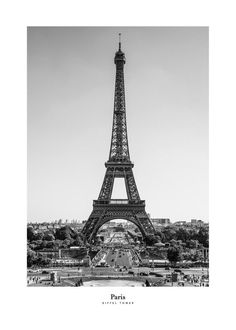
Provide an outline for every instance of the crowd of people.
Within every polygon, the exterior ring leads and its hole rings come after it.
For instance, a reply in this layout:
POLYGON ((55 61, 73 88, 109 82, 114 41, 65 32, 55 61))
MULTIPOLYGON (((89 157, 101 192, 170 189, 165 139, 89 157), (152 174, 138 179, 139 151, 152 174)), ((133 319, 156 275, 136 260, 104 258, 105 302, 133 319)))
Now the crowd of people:
POLYGON ((198 286, 209 286, 209 284, 206 276, 204 275, 196 275, 192 274, 194 275, 188 275, 188 277, 186 277, 187 282, 188 282, 193 285, 198 286))
POLYGON ((42 279, 40 277, 36 276, 30 276, 29 278, 28 276, 27 283, 28 285, 33 283, 34 284, 38 284, 38 282, 42 279))
POLYGON ((76 287, 81 286, 83 286, 83 281, 81 277, 76 283, 75 285, 76 287))

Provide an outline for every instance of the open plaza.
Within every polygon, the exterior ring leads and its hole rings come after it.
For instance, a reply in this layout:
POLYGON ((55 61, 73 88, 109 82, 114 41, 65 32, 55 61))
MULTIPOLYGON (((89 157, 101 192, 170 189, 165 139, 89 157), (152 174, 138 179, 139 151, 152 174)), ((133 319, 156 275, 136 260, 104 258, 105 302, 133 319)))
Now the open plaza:
POLYGON ((27 273, 27 282, 28 286, 86 286, 129 286, 133 287, 138 286, 163 286, 167 287, 176 286, 196 287, 205 286, 205 287, 209 286, 209 274, 207 268, 201 268, 183 269, 179 268, 175 270, 171 269, 167 270, 163 268, 150 268, 144 267, 134 268, 128 271, 124 270, 120 271, 109 270, 105 267, 93 268, 79 268, 73 267, 69 268, 65 267, 66 268, 58 268, 30 270, 27 273))

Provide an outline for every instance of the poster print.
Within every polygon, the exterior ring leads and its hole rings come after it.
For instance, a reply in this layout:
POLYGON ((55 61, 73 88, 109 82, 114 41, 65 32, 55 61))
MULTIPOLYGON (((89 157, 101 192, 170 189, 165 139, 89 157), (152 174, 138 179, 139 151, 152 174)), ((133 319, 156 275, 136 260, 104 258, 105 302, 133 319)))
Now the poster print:
MULTIPOLYGON (((209 286, 208 161, 208 28, 200 27, 28 27, 28 212, 27 235, 27 285, 35 287, 50 286, 94 287, 99 286, 110 287, 190 287, 209 286)), ((122 300, 123 296, 113 295, 110 300, 122 300)))

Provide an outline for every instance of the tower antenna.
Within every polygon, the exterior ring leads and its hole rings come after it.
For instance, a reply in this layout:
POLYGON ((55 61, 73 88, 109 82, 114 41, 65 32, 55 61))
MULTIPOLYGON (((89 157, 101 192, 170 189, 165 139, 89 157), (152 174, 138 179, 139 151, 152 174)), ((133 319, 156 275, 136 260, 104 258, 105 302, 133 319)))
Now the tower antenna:
POLYGON ((121 51, 121 33, 119 33, 119 51, 121 51))

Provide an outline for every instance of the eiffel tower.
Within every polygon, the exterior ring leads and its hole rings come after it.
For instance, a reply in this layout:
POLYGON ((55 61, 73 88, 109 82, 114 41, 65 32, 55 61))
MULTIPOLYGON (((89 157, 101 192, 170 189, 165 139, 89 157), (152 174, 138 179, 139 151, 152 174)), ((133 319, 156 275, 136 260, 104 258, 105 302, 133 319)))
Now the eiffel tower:
POLYGON ((145 201, 140 199, 139 193, 135 181, 132 169, 134 165, 131 161, 129 152, 127 131, 125 99, 124 76, 124 65, 126 61, 125 56, 121 49, 121 40, 119 35, 119 49, 115 55, 114 62, 116 66, 115 95, 114 100, 114 107, 112 133, 109 157, 109 160, 105 163, 106 171, 104 179, 98 199, 93 201, 93 210, 82 231, 85 237, 87 242, 92 243, 100 227, 107 222, 114 219, 124 219, 130 221, 136 225, 142 233, 143 239, 148 245, 152 242, 155 234, 154 228, 145 210, 145 201), (124 178, 127 195, 128 199, 111 199, 113 188, 115 178, 124 178))

